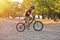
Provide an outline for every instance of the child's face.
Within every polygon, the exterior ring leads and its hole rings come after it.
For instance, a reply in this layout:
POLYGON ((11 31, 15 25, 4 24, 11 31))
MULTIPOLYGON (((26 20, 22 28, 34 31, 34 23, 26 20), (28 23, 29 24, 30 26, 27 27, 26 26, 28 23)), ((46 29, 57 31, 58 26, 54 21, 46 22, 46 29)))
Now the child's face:
POLYGON ((31 11, 34 9, 30 8, 31 11))

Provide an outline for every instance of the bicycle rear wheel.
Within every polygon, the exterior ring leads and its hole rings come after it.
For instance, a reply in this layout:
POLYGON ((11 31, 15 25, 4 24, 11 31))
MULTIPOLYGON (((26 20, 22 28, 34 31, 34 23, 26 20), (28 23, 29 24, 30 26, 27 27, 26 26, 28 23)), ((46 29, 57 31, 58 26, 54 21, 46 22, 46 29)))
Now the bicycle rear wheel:
POLYGON ((39 31, 41 31, 43 28, 43 23, 39 21, 35 21, 37 22, 34 22, 33 26, 34 30, 39 31))
POLYGON ((19 32, 23 32, 25 29, 25 25, 21 23, 18 23, 16 26, 17 31, 19 32))

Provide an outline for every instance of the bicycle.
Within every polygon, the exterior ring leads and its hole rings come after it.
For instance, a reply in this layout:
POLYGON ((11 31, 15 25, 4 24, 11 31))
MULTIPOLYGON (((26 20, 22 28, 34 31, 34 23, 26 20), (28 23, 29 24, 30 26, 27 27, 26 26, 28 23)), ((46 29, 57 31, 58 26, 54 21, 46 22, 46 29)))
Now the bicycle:
MULTIPOLYGON (((33 27, 35 31, 41 31, 43 28, 43 23, 40 21, 36 21, 35 18, 34 16, 31 21, 28 25, 28 29, 33 22, 33 27)), ((17 23, 16 27, 17 31, 22 32, 25 30, 26 26, 26 22, 24 23, 17 23)), ((26 20, 25 19, 25 21, 26 21, 26 20)))

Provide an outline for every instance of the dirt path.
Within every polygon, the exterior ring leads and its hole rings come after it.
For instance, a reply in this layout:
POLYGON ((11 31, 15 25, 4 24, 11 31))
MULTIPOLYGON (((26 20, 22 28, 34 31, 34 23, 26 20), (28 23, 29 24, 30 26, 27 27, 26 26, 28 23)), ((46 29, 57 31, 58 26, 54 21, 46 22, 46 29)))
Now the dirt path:
MULTIPOLYGON (((44 23, 44 27, 43 30, 38 32, 33 29, 32 24, 29 31, 28 29, 27 31, 27 29, 23 32, 18 32, 16 29, 16 24, 20 21, 15 20, 5 19, 0 19, 0 40, 60 40, 60 24, 47 24, 49 25, 45 24, 44 23)), ((44 21, 43 20, 43 22, 44 22, 44 21)))

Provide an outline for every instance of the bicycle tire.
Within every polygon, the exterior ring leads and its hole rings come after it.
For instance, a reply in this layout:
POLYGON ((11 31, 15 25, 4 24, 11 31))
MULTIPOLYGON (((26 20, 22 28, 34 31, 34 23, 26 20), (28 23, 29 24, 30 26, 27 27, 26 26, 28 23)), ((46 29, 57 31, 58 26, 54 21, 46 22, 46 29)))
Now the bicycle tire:
POLYGON ((37 31, 41 31, 43 28, 43 23, 40 21, 35 21, 33 25, 34 30, 37 31), (39 29, 34 28, 36 27, 35 24, 39 22, 41 24, 41 28, 39 29))
POLYGON ((25 25, 22 23, 18 23, 16 26, 17 31, 19 32, 23 32, 25 29, 25 25), (18 27, 22 27, 18 25, 22 24, 23 29, 22 30, 18 30, 21 28, 18 29, 18 27))

